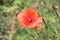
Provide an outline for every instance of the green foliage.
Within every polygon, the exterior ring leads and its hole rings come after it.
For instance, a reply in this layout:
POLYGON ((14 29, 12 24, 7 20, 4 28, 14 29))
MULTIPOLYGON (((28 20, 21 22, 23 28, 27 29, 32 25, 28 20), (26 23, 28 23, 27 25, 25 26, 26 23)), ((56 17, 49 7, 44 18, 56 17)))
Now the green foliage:
POLYGON ((59 7, 59 0, 1 0, 0 3, 0 40, 6 39, 5 40, 7 39, 8 40, 11 30, 11 27, 14 15, 16 11, 20 12, 27 8, 32 8, 36 10, 43 18, 44 20, 42 24, 43 29, 42 30, 42 31, 38 29, 39 30, 27 29, 29 28, 25 29, 22 29, 16 19, 15 26, 15 33, 13 33, 12 39, 15 40, 60 40, 60 20, 59 7), (46 28, 47 25, 48 28, 46 28), (58 16, 57 17, 57 15, 58 15, 58 16), (45 21, 45 22, 44 23, 44 21, 45 21))

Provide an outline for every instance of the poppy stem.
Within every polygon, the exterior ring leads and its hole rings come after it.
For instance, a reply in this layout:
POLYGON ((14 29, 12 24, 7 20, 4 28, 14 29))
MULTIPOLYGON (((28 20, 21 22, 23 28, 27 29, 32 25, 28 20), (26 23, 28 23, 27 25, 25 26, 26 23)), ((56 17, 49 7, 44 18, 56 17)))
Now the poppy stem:
POLYGON ((43 21, 45 25, 46 33, 47 38, 48 36, 48 28, 47 24, 43 18, 43 21))
POLYGON ((52 7, 55 12, 57 17, 60 18, 59 14, 57 13, 57 9, 53 4, 52 7))
POLYGON ((15 22, 16 18, 19 13, 17 10, 13 18, 12 27, 11 31, 14 32, 15 22))
POLYGON ((11 31, 14 32, 15 21, 16 17, 14 14, 13 22, 12 23, 12 27, 11 31))
POLYGON ((13 18, 12 24, 11 28, 12 26, 11 31, 9 37, 9 39, 7 40, 12 40, 13 35, 15 32, 14 33, 15 22, 17 14, 17 12, 16 12, 13 18))
POLYGON ((13 35, 14 31, 15 23, 16 16, 14 15, 12 23, 12 26, 11 31, 9 36, 9 40, 12 40, 13 35))
POLYGON ((57 13, 57 8, 53 5, 52 4, 53 11, 54 9, 55 14, 59 20, 59 25, 60 23, 60 14, 58 13, 59 11, 57 13))
POLYGON ((47 23, 46 23, 44 19, 43 20, 43 21, 45 25, 46 29, 48 29, 47 23))

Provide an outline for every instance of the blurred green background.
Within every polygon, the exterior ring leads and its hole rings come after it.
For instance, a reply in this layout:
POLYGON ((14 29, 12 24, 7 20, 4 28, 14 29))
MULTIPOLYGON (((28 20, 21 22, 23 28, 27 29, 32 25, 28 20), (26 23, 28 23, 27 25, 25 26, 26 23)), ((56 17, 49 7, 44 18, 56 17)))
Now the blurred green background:
POLYGON ((56 40, 60 40, 60 14, 59 11, 60 13, 59 8, 59 0, 0 0, 0 40, 56 40), (26 9, 27 8, 32 8, 36 10, 43 18, 44 19, 42 25, 40 25, 44 28, 41 30, 39 29, 35 30, 26 28, 28 29, 21 29, 21 28, 16 18, 15 22, 16 20, 15 25, 15 30, 14 28, 15 33, 11 33, 11 28, 13 20, 14 15, 16 12, 20 12, 26 9), (12 35, 12 36, 11 37, 11 35, 12 35), (10 39, 10 38, 11 38, 12 39, 10 39))

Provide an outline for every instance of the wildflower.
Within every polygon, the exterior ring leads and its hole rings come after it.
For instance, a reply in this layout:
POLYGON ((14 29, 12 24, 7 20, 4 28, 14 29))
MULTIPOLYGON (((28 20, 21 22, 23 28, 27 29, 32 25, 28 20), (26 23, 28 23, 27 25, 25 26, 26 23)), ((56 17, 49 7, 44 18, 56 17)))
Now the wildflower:
POLYGON ((18 14, 17 18, 19 23, 22 28, 31 28, 36 29, 42 26, 40 26, 42 22, 42 17, 38 15, 38 14, 34 9, 28 8, 30 9, 27 9, 24 11, 18 14))

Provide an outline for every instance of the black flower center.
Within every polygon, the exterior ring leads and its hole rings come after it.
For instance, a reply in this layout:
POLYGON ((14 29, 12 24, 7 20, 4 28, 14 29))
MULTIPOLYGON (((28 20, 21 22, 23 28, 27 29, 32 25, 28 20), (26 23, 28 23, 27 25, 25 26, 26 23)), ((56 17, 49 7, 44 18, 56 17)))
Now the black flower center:
POLYGON ((28 19, 29 22, 32 22, 32 19, 28 19))

